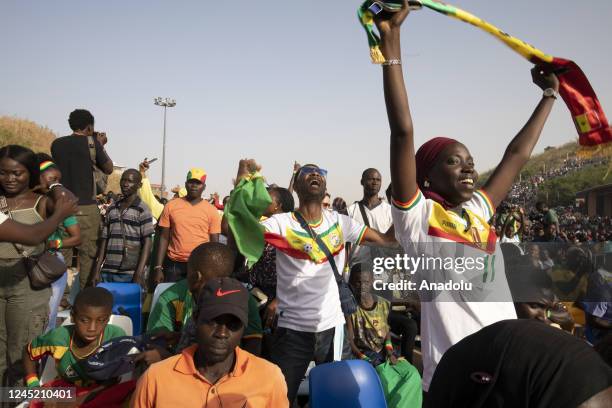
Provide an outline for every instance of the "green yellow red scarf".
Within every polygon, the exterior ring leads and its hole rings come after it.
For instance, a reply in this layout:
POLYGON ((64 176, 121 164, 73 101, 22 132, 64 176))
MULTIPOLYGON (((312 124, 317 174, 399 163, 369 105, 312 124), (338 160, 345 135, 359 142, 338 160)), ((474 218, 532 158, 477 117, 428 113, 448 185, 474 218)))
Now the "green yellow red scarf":
MULTIPOLYGON (((497 38, 530 62, 552 70, 558 76, 560 84, 559 93, 570 111, 579 136, 579 143, 582 147, 582 153, 587 155, 606 151, 607 155, 612 154, 612 131, 599 100, 585 75, 578 65, 571 61, 546 54, 527 43, 510 35, 482 19, 451 5, 432 0, 410 0, 409 4, 412 9, 423 6, 438 12, 470 24, 483 30, 497 38)), ((386 62, 379 48, 380 39, 374 31, 374 16, 377 11, 384 11, 393 12, 401 9, 401 3, 397 1, 382 1, 366 0, 358 10, 358 16, 360 21, 367 33, 372 63, 381 63, 386 62)))

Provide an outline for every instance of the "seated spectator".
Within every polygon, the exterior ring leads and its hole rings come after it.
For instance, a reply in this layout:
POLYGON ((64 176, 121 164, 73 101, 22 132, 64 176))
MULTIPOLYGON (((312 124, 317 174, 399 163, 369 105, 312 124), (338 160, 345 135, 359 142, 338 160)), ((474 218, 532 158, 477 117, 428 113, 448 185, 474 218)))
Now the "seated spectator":
POLYGON ((82 289, 77 296, 71 314, 73 324, 56 328, 45 334, 37 337, 25 348, 23 358, 24 369, 26 374, 25 380, 28 387, 36 387, 41 385, 37 374, 36 361, 47 355, 52 356, 55 362, 58 374, 63 380, 81 386, 87 386, 93 382, 81 371, 78 362, 93 354, 101 344, 113 338, 127 335, 121 328, 108 323, 113 305, 113 296, 109 291, 103 288, 96 287, 82 289))
POLYGON ((394 354, 388 322, 390 303, 385 299, 372 294, 373 275, 371 271, 355 267, 351 271, 349 283, 358 303, 358 310, 352 314, 347 322, 351 350, 356 357, 370 362, 376 366, 388 360, 393 364, 397 364, 397 358, 394 354))
POLYGON ((387 300, 372 294, 373 275, 371 271, 354 267, 351 272, 349 283, 358 302, 358 310, 347 319, 347 328, 350 346, 353 353, 356 357, 369 362, 375 367, 379 367, 377 371, 385 368, 381 365, 387 360, 391 365, 399 364, 404 369, 408 376, 401 385, 388 388, 382 383, 388 403, 392 398, 396 406, 409 407, 420 407, 422 395, 421 378, 416 368, 403 359, 398 360, 394 353, 388 321, 390 308, 390 304, 387 300))
POLYGON ((152 365, 139 380, 130 405, 135 408, 154 407, 212 406, 219 407, 288 407, 287 388, 283 375, 278 367, 238 347, 248 320, 248 291, 238 281, 228 278, 212 279, 202 288, 197 302, 198 307, 194 315, 197 326, 197 343, 184 350, 181 354, 152 365))
MULTIPOLYGON (((204 285, 211 279, 229 277, 233 269, 235 256, 234 252, 225 245, 218 243, 206 243, 198 246, 189 257, 187 278, 175 283, 161 294, 149 317, 147 325, 147 332, 152 333, 158 332, 170 341, 170 345, 176 345, 176 352, 195 343, 195 323, 192 314, 198 294, 204 285)), ((259 352, 262 334, 261 321, 258 314, 258 305, 250 295, 248 301, 248 321, 243 334, 242 345, 244 349, 259 352)), ((140 354, 136 359, 144 361, 151 364, 171 355, 170 350, 155 348, 140 354)))
POLYGON ((491 408, 506 407, 556 407, 601 408, 608 407, 612 397, 612 370, 591 347, 584 342, 562 331, 532 320, 503 320, 488 326, 462 340, 446 351, 435 372, 424 407, 444 408, 449 407, 491 408))
POLYGON ((144 270, 150 256, 154 227, 150 210, 140 199, 137 194, 142 179, 140 173, 134 169, 128 169, 121 176, 120 185, 123 197, 109 207, 103 227, 95 268, 89 280, 90 285, 95 286, 101 280, 105 282, 129 282, 138 283, 144 290, 145 286, 145 277, 144 270))

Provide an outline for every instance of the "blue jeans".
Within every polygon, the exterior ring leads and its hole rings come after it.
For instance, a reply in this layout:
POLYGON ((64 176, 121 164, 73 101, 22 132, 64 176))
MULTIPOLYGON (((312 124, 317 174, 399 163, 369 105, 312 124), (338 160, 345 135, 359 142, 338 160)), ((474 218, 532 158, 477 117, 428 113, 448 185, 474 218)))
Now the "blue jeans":
MULTIPOLYGON (((49 320, 45 333, 46 333, 55 328, 56 324, 58 308, 65 290, 66 289, 68 274, 66 270, 62 276, 57 280, 51 284, 51 288, 52 292, 51 297, 49 301, 49 310, 50 308, 49 320)), ((60 251, 55 253, 55 255, 64 262, 64 258, 60 251)))
POLYGON ((117 283, 131 283, 133 279, 133 271, 129 272, 101 272, 101 276, 102 282, 117 283))
POLYGON ((180 280, 185 279, 187 275, 187 263, 174 261, 166 257, 164 261, 163 267, 164 277, 164 282, 176 282, 180 280))
POLYGON ((317 365, 333 361, 334 353, 334 340, 335 328, 316 333, 312 332, 303 332, 281 327, 278 327, 273 335, 272 346, 270 352, 271 361, 275 364, 279 366, 286 380, 288 391, 288 399, 291 404, 296 397, 300 384, 304 377, 310 361, 314 360, 317 365))

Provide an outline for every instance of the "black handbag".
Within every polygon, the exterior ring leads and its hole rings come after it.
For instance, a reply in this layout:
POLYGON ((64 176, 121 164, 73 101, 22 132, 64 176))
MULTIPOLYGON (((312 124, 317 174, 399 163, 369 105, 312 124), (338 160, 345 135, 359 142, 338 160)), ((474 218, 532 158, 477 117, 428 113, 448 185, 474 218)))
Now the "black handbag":
MULTIPOLYGON (((22 256, 32 289, 42 289, 48 287, 62 276, 66 271, 66 264, 53 254, 45 250, 40 254, 28 254, 24 247, 18 244, 12 243, 17 252, 22 256)), ((12 219, 5 196, 0 196, 0 211, 6 214, 12 219)))
POLYGON ((294 212, 296 218, 299 222, 302 228, 307 231, 310 236, 317 244, 325 255, 334 273, 338 288, 342 311, 346 316, 354 313, 357 311, 358 305, 352 292, 349 286, 339 273, 333 256, 324 242, 312 229, 308 224, 302 215, 298 212, 294 212))

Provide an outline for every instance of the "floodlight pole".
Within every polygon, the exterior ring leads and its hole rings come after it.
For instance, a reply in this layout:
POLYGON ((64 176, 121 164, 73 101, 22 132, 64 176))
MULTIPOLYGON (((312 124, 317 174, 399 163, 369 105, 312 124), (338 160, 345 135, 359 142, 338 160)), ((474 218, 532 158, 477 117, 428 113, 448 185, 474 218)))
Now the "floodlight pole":
POLYGON ((170 98, 166 98, 156 97, 154 100, 155 105, 164 107, 163 133, 162 152, 162 166, 161 185, 160 187, 162 198, 165 191, 166 184, 165 183, 165 168, 166 146, 166 127, 167 107, 173 107, 176 105, 176 101, 170 98))

